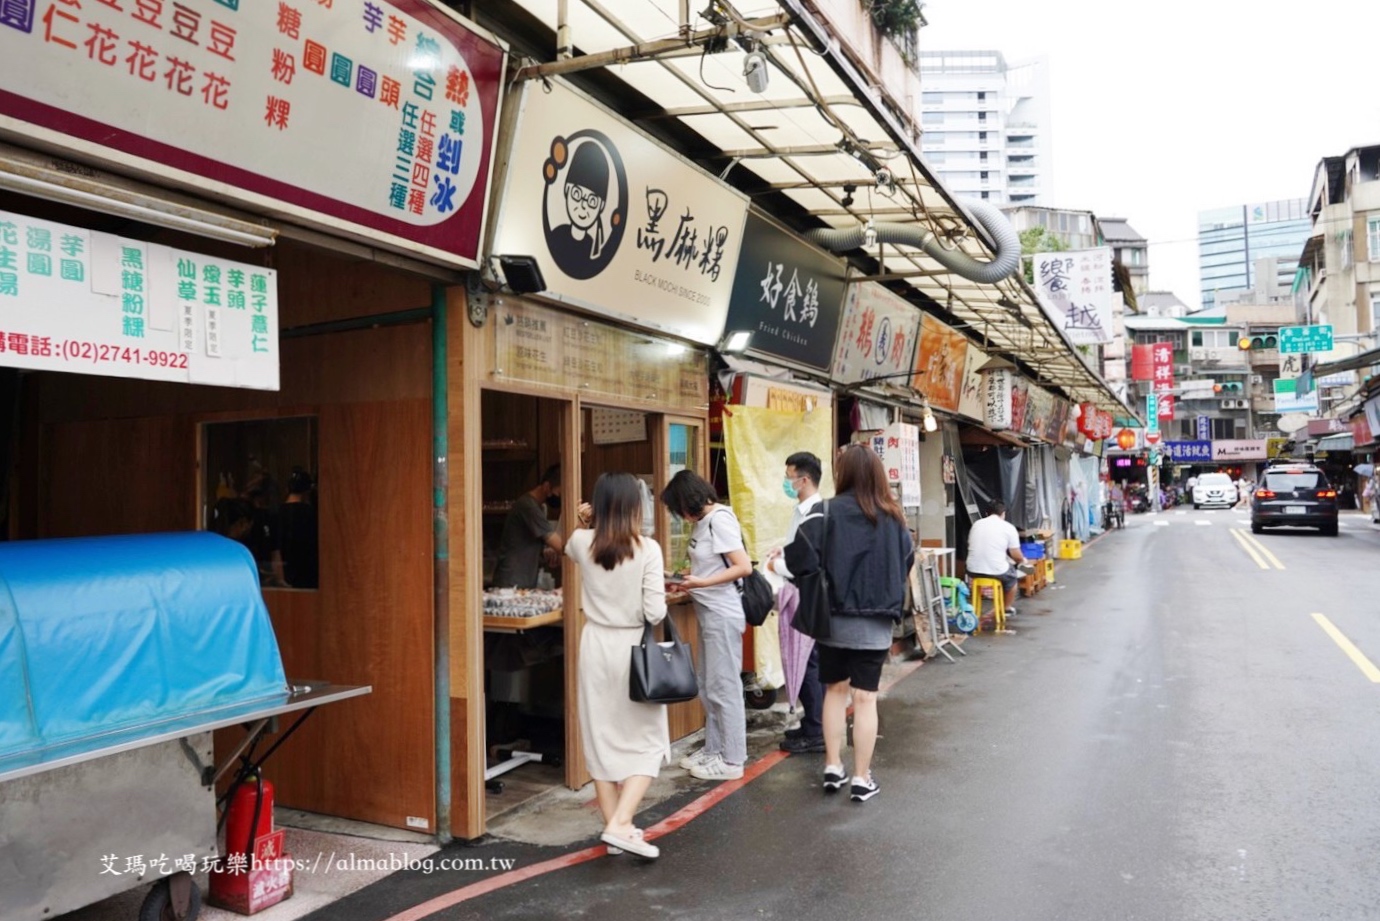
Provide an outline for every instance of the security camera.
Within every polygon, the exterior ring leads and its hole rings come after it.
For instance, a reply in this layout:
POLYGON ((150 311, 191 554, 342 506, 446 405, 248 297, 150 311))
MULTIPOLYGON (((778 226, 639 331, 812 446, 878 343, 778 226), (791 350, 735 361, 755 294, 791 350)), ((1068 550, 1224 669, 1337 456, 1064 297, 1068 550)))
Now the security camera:
POLYGON ((894 190, 895 180, 891 170, 885 167, 879 167, 875 173, 874 179, 878 190, 888 194, 894 190))
POLYGON ((761 50, 749 52, 745 57, 743 74, 751 92, 758 94, 764 93, 768 86, 769 79, 768 64, 766 56, 761 50))

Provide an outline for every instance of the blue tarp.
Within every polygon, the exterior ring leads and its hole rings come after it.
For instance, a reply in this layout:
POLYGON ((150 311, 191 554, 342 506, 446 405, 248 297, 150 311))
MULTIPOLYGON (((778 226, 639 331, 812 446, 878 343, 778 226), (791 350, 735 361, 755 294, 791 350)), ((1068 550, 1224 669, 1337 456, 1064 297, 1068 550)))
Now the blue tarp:
POLYGON ((255 561, 241 544, 208 532, 183 533, 0 543, 0 759, 71 744, 167 722, 199 712, 282 697, 288 690, 277 642, 261 595, 255 561))

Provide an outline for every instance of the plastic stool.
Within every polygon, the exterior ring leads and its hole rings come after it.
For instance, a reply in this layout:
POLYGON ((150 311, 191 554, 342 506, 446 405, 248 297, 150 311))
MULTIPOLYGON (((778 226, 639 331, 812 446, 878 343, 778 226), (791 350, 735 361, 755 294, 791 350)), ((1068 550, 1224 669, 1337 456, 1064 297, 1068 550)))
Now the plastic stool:
POLYGON ((1006 609, 1003 584, 1000 579, 984 577, 974 577, 972 581, 972 599, 978 624, 977 628, 974 632, 981 632, 982 609, 984 597, 983 593, 984 589, 991 589, 994 610, 995 632, 1005 632, 1005 613, 1006 609))
POLYGON ((1045 580, 1049 583, 1056 583, 1054 561, 1052 558, 1046 558, 1042 561, 1045 567, 1045 580))

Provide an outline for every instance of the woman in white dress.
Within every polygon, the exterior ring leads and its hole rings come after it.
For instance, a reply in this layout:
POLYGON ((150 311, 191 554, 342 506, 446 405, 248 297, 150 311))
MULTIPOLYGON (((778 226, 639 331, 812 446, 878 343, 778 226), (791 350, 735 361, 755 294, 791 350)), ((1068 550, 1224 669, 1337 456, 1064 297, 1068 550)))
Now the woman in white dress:
POLYGON ((581 528, 572 533, 564 551, 579 567, 581 575, 581 602, 586 621, 580 637, 578 664, 578 712, 584 752, 605 824, 601 840, 611 847, 650 858, 659 856, 659 849, 644 840, 642 831, 632 824, 637 808, 670 752, 666 705, 633 702, 629 697, 630 649, 640 642, 644 623, 659 624, 667 614, 664 587, 664 560, 658 543, 640 535, 643 508, 637 479, 629 473, 605 473, 597 479, 591 506, 580 507, 581 528))

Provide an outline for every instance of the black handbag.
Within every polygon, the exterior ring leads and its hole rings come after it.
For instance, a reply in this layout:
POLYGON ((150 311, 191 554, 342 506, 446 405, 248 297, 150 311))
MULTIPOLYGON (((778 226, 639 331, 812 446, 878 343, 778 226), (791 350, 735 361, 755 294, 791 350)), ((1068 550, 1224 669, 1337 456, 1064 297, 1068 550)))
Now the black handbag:
MULTIPOLYGON (((775 593, 770 583, 762 573, 754 568, 747 576, 734 582, 739 595, 746 622, 749 626, 757 627, 762 626, 771 612, 777 607, 775 593)), ((726 569, 731 566, 726 555, 720 555, 726 569)), ((709 526, 712 542, 712 517, 709 526)))
POLYGON ((641 642, 631 648, 631 661, 629 694, 632 701, 659 704, 677 703, 694 699, 698 696, 698 685, 691 648, 679 638, 672 618, 669 612, 663 621, 668 641, 657 642, 654 624, 645 623, 641 642))
MULTIPOLYGON (((823 547, 818 553, 819 564, 815 571, 797 576, 794 581, 799 593, 799 600, 791 626, 798 631, 817 640, 831 638, 832 607, 831 588, 826 566, 829 537, 829 504, 826 500, 821 503, 823 522, 823 547)), ((808 542, 808 537, 801 532, 800 537, 808 542)))

